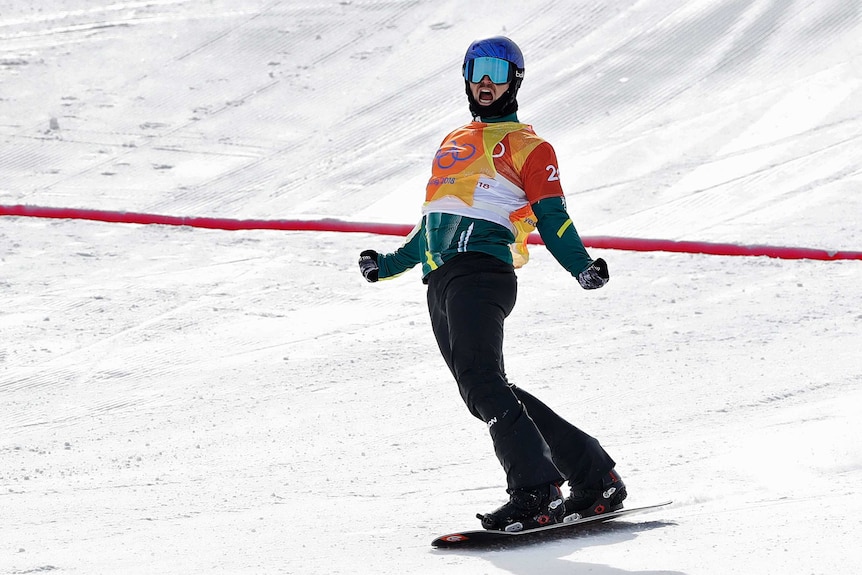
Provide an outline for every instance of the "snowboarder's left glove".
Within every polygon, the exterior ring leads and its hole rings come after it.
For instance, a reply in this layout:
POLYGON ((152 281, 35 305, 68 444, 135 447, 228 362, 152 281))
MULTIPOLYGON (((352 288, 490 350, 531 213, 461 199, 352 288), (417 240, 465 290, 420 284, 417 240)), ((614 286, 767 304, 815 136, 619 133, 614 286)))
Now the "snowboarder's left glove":
POLYGON ((360 253, 360 257, 358 262, 361 273, 367 281, 373 283, 378 281, 379 268, 378 263, 378 253, 373 250, 365 250, 360 253))
POLYGON ((577 278, 582 288, 587 290, 601 288, 609 281, 609 276, 608 267, 605 261, 601 257, 593 262, 590 266, 579 274, 577 278))

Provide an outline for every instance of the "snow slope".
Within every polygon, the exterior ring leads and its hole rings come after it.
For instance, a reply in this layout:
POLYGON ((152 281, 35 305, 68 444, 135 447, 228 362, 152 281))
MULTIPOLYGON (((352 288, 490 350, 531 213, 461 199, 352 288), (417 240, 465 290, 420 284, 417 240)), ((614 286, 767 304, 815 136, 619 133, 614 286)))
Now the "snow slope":
MULTIPOLYGON (((503 480, 483 425, 466 412, 431 337, 418 270, 391 282, 368 286, 355 270, 361 248, 394 249, 400 240, 363 234, 240 232, 0 217, 0 573, 544 573, 830 573, 857 573, 862 532, 862 287, 861 262, 821 262, 592 250, 608 260, 613 281, 598 292, 583 292, 540 246, 520 274, 521 300, 507 325, 509 378, 552 404, 608 447, 629 487, 631 505, 673 497, 674 506, 581 535, 488 552, 434 551, 428 544, 440 532, 478 524, 472 516, 503 501, 503 480)), ((240 218, 334 218, 400 223, 416 221, 430 158, 445 132, 469 119, 458 66, 471 39, 505 32, 524 48, 527 64, 520 116, 557 147, 571 213, 581 233, 862 250, 862 5, 856 0, 640 0, 477 4, 480 14, 467 13, 464 3, 419 0, 334 2, 191 0, 101 3, 82 0, 45 0, 37 6, 0 0, 0 203, 240 218)))

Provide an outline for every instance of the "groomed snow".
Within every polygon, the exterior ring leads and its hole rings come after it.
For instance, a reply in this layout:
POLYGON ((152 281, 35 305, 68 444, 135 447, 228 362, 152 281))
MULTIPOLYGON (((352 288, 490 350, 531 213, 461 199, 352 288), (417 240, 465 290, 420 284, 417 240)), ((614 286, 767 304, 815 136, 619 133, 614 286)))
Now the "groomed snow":
MULTIPOLYGON (((367 285, 355 266, 361 249, 393 250, 399 238, 361 234, 213 230, 3 217, 0 226, 0 574, 408 573, 448 574, 854 574, 862 561, 862 263, 591 250, 609 262, 612 280, 602 291, 584 292, 541 246, 519 275, 520 301, 508 323, 506 360, 511 380, 538 395, 604 443, 628 484, 630 506, 673 498, 672 507, 543 543, 481 551, 433 550, 429 541, 442 532, 479 525, 472 516, 502 503, 504 480, 483 424, 468 414, 434 345, 418 269, 392 282, 367 285)), ((236 218, 325 218, 409 224, 417 221, 430 159, 446 132, 469 119, 458 69, 471 39, 503 33, 519 42, 528 61, 519 116, 556 146, 571 214, 582 234, 862 250, 862 7, 849 0, 641 0, 467 4, 460 2, 154 0, 106 4, 84 0, 30 2, 0 2, 0 203, 236 218)))

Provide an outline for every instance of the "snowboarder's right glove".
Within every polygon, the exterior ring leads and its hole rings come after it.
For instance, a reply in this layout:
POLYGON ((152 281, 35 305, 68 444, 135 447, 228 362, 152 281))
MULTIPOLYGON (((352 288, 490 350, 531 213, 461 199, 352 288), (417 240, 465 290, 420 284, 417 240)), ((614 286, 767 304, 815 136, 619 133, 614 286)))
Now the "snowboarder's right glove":
POLYGON ((360 257, 358 262, 361 273, 367 281, 373 283, 378 281, 379 268, 378 263, 378 253, 373 250, 365 250, 360 253, 360 257))
POLYGON ((599 258, 577 276, 578 281, 582 288, 589 290, 603 287, 609 280, 609 274, 606 262, 601 258, 599 258))

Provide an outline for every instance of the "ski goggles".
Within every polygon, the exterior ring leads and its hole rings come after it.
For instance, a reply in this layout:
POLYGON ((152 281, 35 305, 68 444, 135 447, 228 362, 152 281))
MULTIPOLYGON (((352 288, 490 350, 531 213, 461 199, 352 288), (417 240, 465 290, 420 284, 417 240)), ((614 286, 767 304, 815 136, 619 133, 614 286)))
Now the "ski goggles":
POLYGON ((505 84, 511 82, 514 77, 514 65, 507 61, 502 59, 491 57, 479 57, 467 62, 464 68, 464 75, 465 79, 472 83, 479 83, 484 76, 488 76, 491 82, 495 84, 505 84))

